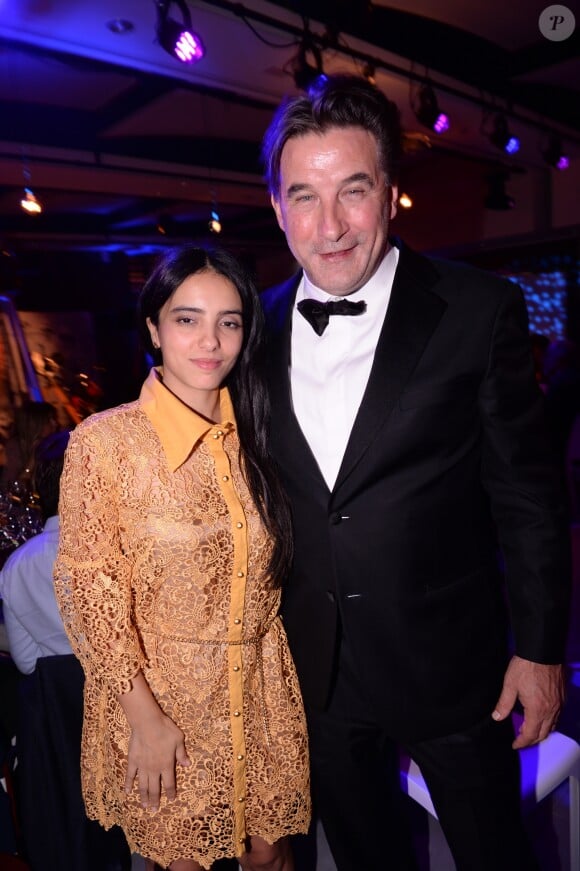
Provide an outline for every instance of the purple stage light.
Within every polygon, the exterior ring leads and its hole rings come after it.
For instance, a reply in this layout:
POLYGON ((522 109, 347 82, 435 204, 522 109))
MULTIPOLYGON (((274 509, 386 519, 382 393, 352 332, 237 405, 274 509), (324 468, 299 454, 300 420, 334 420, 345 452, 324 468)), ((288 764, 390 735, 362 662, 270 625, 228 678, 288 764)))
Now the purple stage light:
POLYGON ((202 41, 198 34, 193 32, 190 12, 184 0, 157 0, 158 17, 156 31, 159 43, 166 52, 183 63, 191 64, 199 61, 205 56, 205 49, 202 41), (175 5, 181 13, 181 22, 169 17, 169 10, 171 5, 175 5))
POLYGON ((175 45, 174 52, 180 61, 186 63, 190 63, 198 61, 202 59, 205 53, 204 47, 199 37, 188 31, 183 31, 180 35, 175 45))
POLYGON ((552 133, 549 138, 548 144, 543 153, 544 159, 548 165, 558 170, 565 170, 569 168, 569 159, 564 150, 561 138, 558 134, 552 133))
POLYGON ((426 127, 437 134, 441 134, 447 131, 450 126, 449 116, 440 110, 435 92, 430 84, 424 83, 419 89, 412 101, 412 107, 418 121, 426 127))
POLYGON ((450 123, 448 116, 444 113, 440 113, 434 123, 433 127, 434 133, 441 134, 449 129, 450 123))

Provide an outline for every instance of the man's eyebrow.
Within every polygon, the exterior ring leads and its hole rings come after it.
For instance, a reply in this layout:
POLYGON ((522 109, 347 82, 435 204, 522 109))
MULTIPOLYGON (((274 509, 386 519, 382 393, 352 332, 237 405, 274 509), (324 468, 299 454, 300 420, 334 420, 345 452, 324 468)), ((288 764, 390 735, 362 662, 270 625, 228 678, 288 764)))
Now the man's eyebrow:
POLYGON ((298 193, 307 190, 312 190, 312 186, 305 183, 295 183, 290 185, 286 192, 286 196, 289 197, 293 196, 298 193))
MULTIPOLYGON (((367 173, 362 171, 354 173, 341 181, 340 186, 342 187, 361 182, 365 183, 372 187, 375 185, 375 180, 367 173)), ((301 192, 313 190, 313 186, 309 184, 297 182, 289 186, 286 192, 286 196, 290 198, 301 192)))
POLYGON ((343 180, 342 184, 343 186, 351 184, 358 182, 363 182, 367 183, 372 186, 374 185, 375 181, 368 173, 364 172, 358 172, 353 174, 347 178, 343 180))

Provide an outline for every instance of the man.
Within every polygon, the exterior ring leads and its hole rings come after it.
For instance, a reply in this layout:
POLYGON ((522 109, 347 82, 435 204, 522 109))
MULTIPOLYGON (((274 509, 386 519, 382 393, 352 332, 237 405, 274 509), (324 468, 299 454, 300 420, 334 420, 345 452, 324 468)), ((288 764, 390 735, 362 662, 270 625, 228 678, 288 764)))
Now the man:
POLYGON ((331 77, 307 94, 283 102, 266 133, 263 152, 274 211, 302 272, 263 296, 271 336, 272 447, 291 498, 295 527, 295 564, 285 593, 284 618, 307 707, 315 799, 338 871, 374 871, 416 868, 398 801, 398 743, 420 764, 459 871, 536 868, 523 830, 519 802, 518 748, 543 740, 555 725, 563 695, 562 669, 569 593, 568 546, 564 515, 542 432, 541 397, 534 378, 524 301, 517 286, 468 267, 431 261, 388 239, 389 224, 396 214, 400 128, 397 108, 369 83, 354 77, 331 77), (508 629, 497 551, 498 537, 506 570, 514 653, 508 657, 508 629), (518 699, 525 711, 523 726, 514 741, 510 712, 518 699))

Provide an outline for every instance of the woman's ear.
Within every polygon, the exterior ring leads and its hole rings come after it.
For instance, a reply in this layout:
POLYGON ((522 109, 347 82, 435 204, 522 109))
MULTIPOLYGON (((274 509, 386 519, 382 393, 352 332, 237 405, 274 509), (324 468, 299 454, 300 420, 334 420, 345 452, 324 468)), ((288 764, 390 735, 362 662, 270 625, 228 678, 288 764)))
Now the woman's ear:
POLYGON ((150 335, 152 344, 155 349, 159 349, 160 345, 158 331, 156 326, 148 316, 146 322, 150 335))

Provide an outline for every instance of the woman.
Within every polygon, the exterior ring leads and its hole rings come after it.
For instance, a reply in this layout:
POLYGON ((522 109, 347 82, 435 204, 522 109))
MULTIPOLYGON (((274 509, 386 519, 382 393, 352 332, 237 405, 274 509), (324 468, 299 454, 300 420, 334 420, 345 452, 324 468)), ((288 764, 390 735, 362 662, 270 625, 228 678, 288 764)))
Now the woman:
POLYGON ((108 827, 116 823, 123 827, 132 850, 174 871, 208 869, 217 858, 236 856, 244 869, 293 871, 288 835, 308 829, 309 812, 306 729, 297 681, 279 618, 280 584, 291 560, 290 517, 266 451, 267 404, 261 375, 262 317, 258 294, 239 264, 227 253, 187 246, 167 254, 146 283, 140 301, 140 321, 149 349, 163 364, 150 372, 138 401, 87 418, 71 436, 61 487, 61 538, 54 580, 67 631, 86 674, 82 765, 84 795, 89 815, 108 827))

